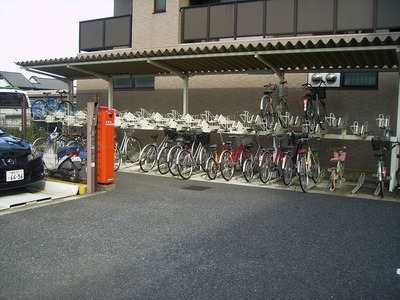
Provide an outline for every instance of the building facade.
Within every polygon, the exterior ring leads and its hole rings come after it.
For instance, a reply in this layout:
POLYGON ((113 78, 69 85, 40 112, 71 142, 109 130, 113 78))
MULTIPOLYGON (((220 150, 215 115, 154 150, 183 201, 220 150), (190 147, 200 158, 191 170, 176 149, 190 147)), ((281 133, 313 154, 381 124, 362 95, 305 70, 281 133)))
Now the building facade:
MULTIPOLYGON (((239 65, 240 55, 251 46, 255 51, 262 46, 266 68, 243 68, 217 72, 218 66, 210 66, 210 70, 201 67, 191 70, 190 63, 170 65, 166 59, 161 65, 153 61, 154 66, 164 68, 165 73, 151 74, 125 64, 124 69, 113 69, 111 74, 100 79, 89 79, 79 78, 77 85, 78 107, 85 108, 87 102, 98 98, 101 104, 108 105, 110 85, 113 90, 113 107, 118 110, 135 112, 141 108, 165 114, 172 110, 183 111, 196 115, 208 111, 214 114, 231 115, 247 111, 253 114, 259 114, 259 104, 264 91, 263 86, 269 83, 278 84, 283 77, 286 82, 285 93, 291 114, 301 118, 303 114, 301 98, 306 92, 302 87, 314 73, 335 73, 339 78, 336 84, 326 90, 326 111, 338 117, 347 118, 347 131, 331 128, 328 136, 322 135, 320 154, 322 165, 329 165, 330 147, 346 145, 349 149, 346 168, 361 172, 374 170, 376 162, 368 136, 383 134, 376 121, 379 115, 389 116, 393 135, 397 135, 399 102, 399 71, 396 51, 381 55, 378 51, 390 47, 399 47, 400 19, 400 2, 395 0, 276 0, 234 1, 180 0, 114 0, 114 17, 124 17, 105 21, 105 43, 101 46, 88 47, 80 52, 73 64, 88 58, 94 53, 103 60, 147 57, 148 63, 154 57, 162 56, 166 53, 177 58, 181 53, 198 61, 196 54, 206 56, 224 50, 226 56, 215 62, 221 64, 230 59, 239 65), (363 137, 352 137, 350 126, 355 122, 368 125, 368 133, 363 137), (107 22, 119 24, 130 24, 131 28, 118 28, 122 35, 129 35, 123 41, 111 43, 119 31, 107 26, 107 22), (318 53, 318 62, 311 61, 317 56, 306 56, 309 52, 318 53), (269 65, 269 54, 274 54, 274 66, 269 65), (371 49, 375 51, 356 52, 365 45, 365 50, 371 49), (385 60, 395 60, 394 64, 386 65, 385 60), (188 98, 187 108, 183 102, 184 97, 188 98), (286 56, 286 52, 290 52, 292 56, 286 56)), ((271 143, 271 138, 265 136, 265 144, 271 143)), ((86 30, 81 29, 81 40, 86 30)), ((93 67, 92 75, 96 73, 93 67)))

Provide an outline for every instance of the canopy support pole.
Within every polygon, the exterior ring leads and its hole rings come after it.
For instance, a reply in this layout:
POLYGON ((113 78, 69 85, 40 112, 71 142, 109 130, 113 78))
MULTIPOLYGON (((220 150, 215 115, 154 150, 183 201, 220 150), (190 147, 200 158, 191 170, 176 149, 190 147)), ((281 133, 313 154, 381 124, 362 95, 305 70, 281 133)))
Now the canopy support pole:
POLYGON ((189 76, 183 72, 174 69, 158 61, 156 61, 152 59, 147 59, 148 63, 163 69, 179 77, 183 80, 183 114, 187 114, 188 113, 189 95, 188 97, 189 85, 189 76))
POLYGON ((182 76, 183 84, 183 113, 184 115, 188 113, 189 95, 188 97, 189 85, 189 76, 184 76, 183 78, 182 76))
MULTIPOLYGON (((397 155, 399 152, 398 147, 394 147, 391 152, 390 172, 391 178, 389 185, 389 191, 393 191, 395 187, 395 185, 399 186, 400 182, 397 182, 396 173, 396 172, 399 167, 398 162, 397 155)), ((396 141, 399 140, 400 132, 400 74, 399 72, 398 93, 397 116, 396 133, 396 141)))

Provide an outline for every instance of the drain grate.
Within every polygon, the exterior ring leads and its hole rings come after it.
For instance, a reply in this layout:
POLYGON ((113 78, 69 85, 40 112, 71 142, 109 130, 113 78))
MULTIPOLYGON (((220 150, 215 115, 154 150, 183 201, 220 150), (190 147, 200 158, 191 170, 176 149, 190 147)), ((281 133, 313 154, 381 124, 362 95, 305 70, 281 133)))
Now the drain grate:
POLYGON ((209 189, 210 189, 210 187, 200 186, 187 186, 189 187, 185 187, 182 189, 188 190, 199 191, 203 191, 209 189))

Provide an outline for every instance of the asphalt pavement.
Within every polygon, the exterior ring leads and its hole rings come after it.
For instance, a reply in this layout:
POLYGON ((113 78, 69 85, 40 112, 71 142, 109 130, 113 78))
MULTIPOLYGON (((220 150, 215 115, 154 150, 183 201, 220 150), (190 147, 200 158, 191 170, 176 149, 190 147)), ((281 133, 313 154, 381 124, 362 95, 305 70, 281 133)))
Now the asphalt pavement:
POLYGON ((176 178, 125 172, 117 172, 115 190, 49 202, 45 204, 27 206, 0 214, 0 299, 400 299, 400 275, 395 274, 400 268, 400 203, 396 201, 378 201, 366 198, 345 197, 332 193, 303 193, 298 189, 260 188, 254 185, 224 184, 203 180, 181 180, 176 178))

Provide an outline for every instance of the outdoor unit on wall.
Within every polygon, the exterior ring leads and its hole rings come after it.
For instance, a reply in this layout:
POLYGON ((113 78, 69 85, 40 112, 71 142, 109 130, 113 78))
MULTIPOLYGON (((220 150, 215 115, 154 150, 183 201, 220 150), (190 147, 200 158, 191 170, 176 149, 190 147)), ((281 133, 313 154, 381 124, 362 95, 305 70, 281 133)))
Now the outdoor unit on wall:
POLYGON ((309 83, 313 86, 319 86, 321 80, 325 81, 325 86, 328 87, 340 87, 340 73, 321 73, 317 72, 315 73, 308 73, 308 83, 309 83))

